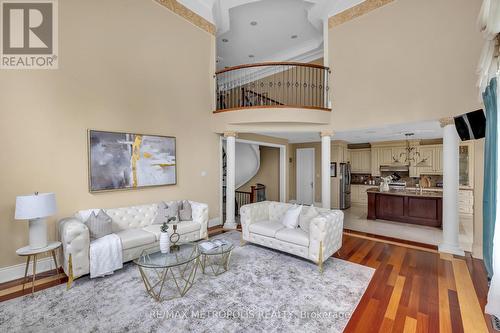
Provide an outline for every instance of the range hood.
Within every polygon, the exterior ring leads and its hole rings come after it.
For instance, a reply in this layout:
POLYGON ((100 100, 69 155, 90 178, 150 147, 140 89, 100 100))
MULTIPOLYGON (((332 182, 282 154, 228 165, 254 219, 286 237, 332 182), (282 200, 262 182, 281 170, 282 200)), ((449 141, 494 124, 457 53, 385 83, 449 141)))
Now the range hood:
POLYGON ((383 172, 409 172, 409 166, 407 165, 402 164, 398 164, 394 163, 396 164, 382 165, 380 167, 380 171, 383 172))

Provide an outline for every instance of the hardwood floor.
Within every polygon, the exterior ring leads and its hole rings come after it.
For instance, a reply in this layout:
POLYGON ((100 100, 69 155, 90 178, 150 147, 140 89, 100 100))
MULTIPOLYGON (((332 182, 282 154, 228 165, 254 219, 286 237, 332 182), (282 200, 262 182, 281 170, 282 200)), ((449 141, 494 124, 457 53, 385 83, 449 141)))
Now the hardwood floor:
MULTIPOLYGON (((31 281, 32 277, 31 275, 27 277, 26 282, 23 290, 23 283, 24 279, 22 278, 0 284, 0 302, 4 301, 25 295, 31 294, 32 289, 32 283, 31 281)), ((66 283, 68 278, 60 267, 57 271, 55 269, 37 274, 35 281, 35 292, 61 284, 66 283)))
POLYGON ((481 261, 473 258, 468 255, 464 258, 445 254, 440 254, 426 247, 418 249, 416 244, 402 244, 384 243, 388 240, 372 240, 363 235, 345 232, 342 248, 335 257, 371 267, 376 270, 369 286, 347 326, 345 332, 493 332, 489 318, 483 312, 486 301, 487 285, 486 275, 481 261))
MULTIPOLYGON (((376 271, 364 295, 348 323, 345 332, 471 332, 493 332, 489 318, 483 313, 488 287, 483 262, 469 256, 461 257, 438 253, 436 247, 418 243, 345 230, 342 248, 336 253, 335 257, 374 268, 376 271)), ((0 302, 29 293, 31 285, 27 284, 23 292, 21 279, 0 284, 0 302)), ((67 277, 56 270, 38 275, 35 285, 36 291, 67 282, 67 277)), ((225 232, 220 226, 208 229, 211 236, 225 232)))

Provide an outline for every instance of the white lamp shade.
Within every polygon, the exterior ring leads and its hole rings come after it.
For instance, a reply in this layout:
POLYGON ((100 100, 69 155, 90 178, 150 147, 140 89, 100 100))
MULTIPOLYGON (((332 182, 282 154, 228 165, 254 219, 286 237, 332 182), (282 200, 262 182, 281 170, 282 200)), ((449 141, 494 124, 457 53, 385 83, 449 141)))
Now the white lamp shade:
POLYGON ((15 219, 20 220, 27 220, 46 217, 56 214, 56 201, 54 193, 41 193, 25 196, 19 196, 16 198, 16 202, 15 219))

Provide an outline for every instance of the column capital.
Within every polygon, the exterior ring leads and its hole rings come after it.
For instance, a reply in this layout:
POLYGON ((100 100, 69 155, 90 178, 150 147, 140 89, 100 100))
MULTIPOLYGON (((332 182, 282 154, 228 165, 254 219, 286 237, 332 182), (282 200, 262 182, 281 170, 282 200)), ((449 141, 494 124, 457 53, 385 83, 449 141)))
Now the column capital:
POLYGON ((324 130, 326 131, 321 131, 320 134, 321 137, 328 136, 332 137, 334 135, 334 131, 332 130, 324 130))
POLYGON ((233 131, 227 131, 229 132, 225 132, 223 133, 224 137, 235 137, 235 139, 238 135, 238 133, 233 131))
POLYGON ((454 125, 455 124, 454 119, 453 117, 445 117, 447 118, 443 118, 439 119, 440 125, 443 129, 446 126, 450 125, 454 125))

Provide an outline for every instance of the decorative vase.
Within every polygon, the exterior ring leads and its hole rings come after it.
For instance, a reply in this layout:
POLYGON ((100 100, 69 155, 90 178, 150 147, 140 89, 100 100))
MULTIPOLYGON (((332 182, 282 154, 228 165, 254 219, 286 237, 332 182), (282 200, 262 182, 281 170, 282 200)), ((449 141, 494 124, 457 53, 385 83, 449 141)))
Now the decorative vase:
POLYGON ((170 238, 167 232, 161 232, 160 237, 159 244, 161 253, 169 253, 170 251, 170 238))

